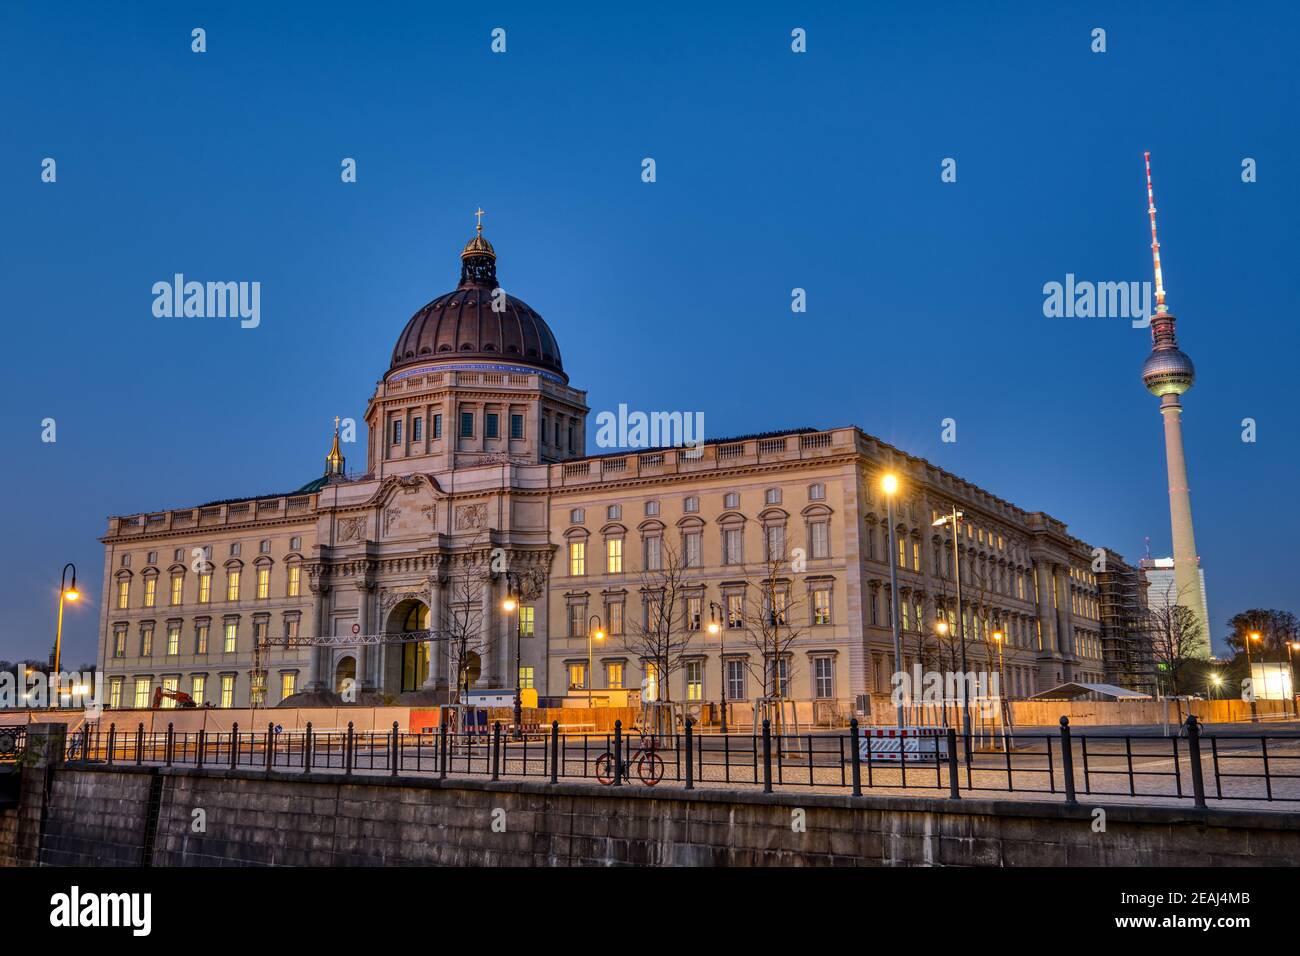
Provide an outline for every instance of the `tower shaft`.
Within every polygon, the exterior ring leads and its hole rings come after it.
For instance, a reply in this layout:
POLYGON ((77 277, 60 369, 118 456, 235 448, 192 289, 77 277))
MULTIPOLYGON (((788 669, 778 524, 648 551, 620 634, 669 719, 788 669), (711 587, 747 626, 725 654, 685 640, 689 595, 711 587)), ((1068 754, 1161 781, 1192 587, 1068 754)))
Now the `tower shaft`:
POLYGON ((1165 394, 1161 400, 1160 410, 1163 418, 1168 479, 1176 595, 1176 602, 1191 609, 1196 616, 1207 652, 1211 641, 1207 611, 1200 583, 1199 560, 1195 542, 1189 488, 1181 428, 1181 404, 1176 394, 1165 394))

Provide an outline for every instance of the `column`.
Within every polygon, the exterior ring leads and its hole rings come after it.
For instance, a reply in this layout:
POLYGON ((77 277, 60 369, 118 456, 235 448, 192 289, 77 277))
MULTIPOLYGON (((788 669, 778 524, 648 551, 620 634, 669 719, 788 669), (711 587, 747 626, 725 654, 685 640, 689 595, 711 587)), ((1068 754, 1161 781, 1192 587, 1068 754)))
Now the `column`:
MULTIPOLYGON (((313 631, 307 632, 317 638, 326 636, 329 632, 328 619, 330 585, 322 583, 308 584, 314 599, 314 610, 313 631)), ((330 684, 333 675, 324 674, 322 664, 326 649, 318 644, 309 646, 309 674, 305 691, 333 690, 330 684)))
MULTIPOLYGON (((370 633, 370 625, 373 583, 366 581, 356 583, 359 605, 357 622, 360 626, 362 635, 370 633)), ((367 645, 358 643, 355 647, 357 690, 362 691, 374 689, 374 681, 369 672, 369 663, 367 659, 367 645)))
MULTIPOLYGON (((422 689, 433 690, 439 686, 446 667, 447 648, 445 643, 431 640, 429 646, 429 658, 427 676, 422 689)), ((430 611, 429 622, 431 636, 442 635, 442 592, 441 583, 437 575, 430 575, 428 579, 428 602, 430 611)))

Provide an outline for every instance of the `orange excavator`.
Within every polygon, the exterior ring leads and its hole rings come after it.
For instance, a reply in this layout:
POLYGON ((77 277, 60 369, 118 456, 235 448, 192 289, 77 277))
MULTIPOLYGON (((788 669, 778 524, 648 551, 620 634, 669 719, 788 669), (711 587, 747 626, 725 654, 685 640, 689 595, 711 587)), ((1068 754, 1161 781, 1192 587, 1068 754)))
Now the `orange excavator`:
POLYGON ((175 701, 177 708, 194 708, 196 704, 190 695, 184 692, 176 690, 169 690, 160 686, 155 688, 152 701, 152 709, 159 709, 164 698, 175 701))

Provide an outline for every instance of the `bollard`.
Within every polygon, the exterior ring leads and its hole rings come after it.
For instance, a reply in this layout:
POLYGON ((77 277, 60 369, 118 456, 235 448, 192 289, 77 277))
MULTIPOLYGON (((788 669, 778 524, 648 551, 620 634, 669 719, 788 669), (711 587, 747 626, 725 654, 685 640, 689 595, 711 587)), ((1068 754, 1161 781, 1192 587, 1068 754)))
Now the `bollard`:
POLYGON ((950 726, 947 730, 947 740, 949 783, 950 799, 960 799, 959 786, 959 776, 956 747, 956 729, 950 726))
POLYGON ((265 768, 268 773, 273 769, 275 741, 274 728, 274 722, 268 722, 266 735, 265 758, 265 768))
POLYGON ((233 722, 231 727, 230 762, 231 770, 237 766, 239 745, 239 726, 237 722, 233 722))
POLYGON ((144 725, 141 721, 138 726, 136 738, 136 765, 142 764, 143 760, 144 732, 144 725))
POLYGON ((685 789, 689 790, 694 789, 694 768, 693 743, 693 728, 694 720, 688 717, 685 721, 686 778, 685 789))
POLYGON ((554 784, 558 783, 559 766, 559 725, 558 720, 553 720, 551 730, 551 783, 554 784))
POLYGON ((492 780, 495 781, 499 780, 500 759, 501 745, 501 725, 498 720, 494 725, 493 732, 492 775, 492 780))
POLYGON ((197 736, 198 746, 196 758, 196 767, 202 769, 204 762, 205 738, 205 729, 200 729, 197 736))
POLYGON ((164 762, 166 766, 171 766, 172 762, 174 743, 174 724, 169 721, 165 738, 164 751, 164 762))
POLYGON ((1071 734, 1068 718, 1063 715, 1060 719, 1063 769, 1065 781, 1066 804, 1077 804, 1075 788, 1071 734))
POLYGON ((622 725, 621 720, 616 720, 614 731, 614 751, 615 773, 613 786, 621 786, 622 782, 622 725))
POLYGON ((1202 764, 1201 761, 1200 738, 1201 733, 1200 724, 1195 715, 1189 715, 1187 719, 1187 735, 1195 804, 1199 808, 1206 808, 1206 804, 1202 764))
POLYGON ((114 763, 115 740, 115 723, 110 723, 108 738, 108 746, 107 761, 110 766, 114 763))
POLYGON ((392 759, 391 776, 398 776, 399 762, 399 747, 400 743, 398 722, 394 721, 392 725, 392 759))
POLYGON ((354 743, 354 725, 352 721, 349 721, 345 740, 345 752, 344 756, 345 772, 349 776, 352 772, 353 767, 354 743))
POLYGON ((850 723, 852 786, 852 796, 862 796, 861 783, 861 770, 860 735, 859 724, 856 718, 852 718, 850 723))
POLYGON ((446 723, 442 722, 439 729, 440 733, 440 778, 446 778, 447 774, 448 752, 448 736, 446 723))
POLYGON ((764 719, 762 726, 763 765, 764 783, 763 793, 772 793, 771 732, 769 719, 764 719))
POLYGON ((304 773, 311 773, 313 758, 313 726, 311 721, 308 721, 305 728, 304 749, 304 773))

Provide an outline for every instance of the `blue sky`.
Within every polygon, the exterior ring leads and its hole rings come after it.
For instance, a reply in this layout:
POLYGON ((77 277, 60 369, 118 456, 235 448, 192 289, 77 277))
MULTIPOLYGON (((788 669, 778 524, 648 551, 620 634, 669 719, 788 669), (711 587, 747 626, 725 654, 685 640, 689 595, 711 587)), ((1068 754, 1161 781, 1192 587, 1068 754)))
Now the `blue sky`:
POLYGON ((593 412, 618 407, 703 411, 711 435, 853 423, 1029 509, 1049 511, 1082 538, 1133 558, 1171 550, 1160 414, 1138 379, 1150 335, 1121 319, 1045 319, 1042 286, 1070 274, 1100 282, 1151 278, 1142 150, 1152 151, 1165 278, 1181 341, 1199 369, 1184 417, 1196 527, 1217 638, 1231 613, 1254 605, 1296 609, 1292 482, 1299 458, 1292 394, 1296 349, 1296 11, 1289 6, 1175 3, 1083 5, 1070 13, 1039 4, 703 5, 331 4, 5 4, 0 11, 0 275, 7 337, 0 358, 0 490, 9 507, 0 559, 0 658, 45 657, 52 642, 59 568, 75 560, 91 600, 68 617, 66 661, 93 658, 106 516, 289 490, 320 474, 334 415, 359 418, 407 318, 458 279, 458 253, 482 204, 503 284, 548 318, 574 384, 587 389, 593 412), (150 286, 178 272, 197 279, 260 281, 262 320, 255 330, 231 320, 154 318, 150 286), (340 183, 342 158, 358 160, 358 183, 340 183), (790 52, 792 28, 807 29, 807 54, 790 52), (807 289, 808 312, 790 312, 792 288, 807 289), (208 53, 191 53, 192 28, 206 28, 208 53), (57 183, 40 182, 42 158, 57 159, 57 183), (957 183, 939 181, 944 157, 957 159, 957 183), (1242 158, 1258 161, 1258 182, 1241 182, 1242 158), (1107 30, 1107 52, 1090 52, 1092 28, 1107 30), (1257 419, 1258 442, 1240 441, 1244 417, 1257 419), (657 160, 657 183, 641 182, 642 158, 657 160), (507 53, 489 51, 494 27, 506 29, 507 53), (44 418, 57 419, 57 443, 40 442, 44 418), (939 440, 945 417, 957 419, 957 443, 939 440))

